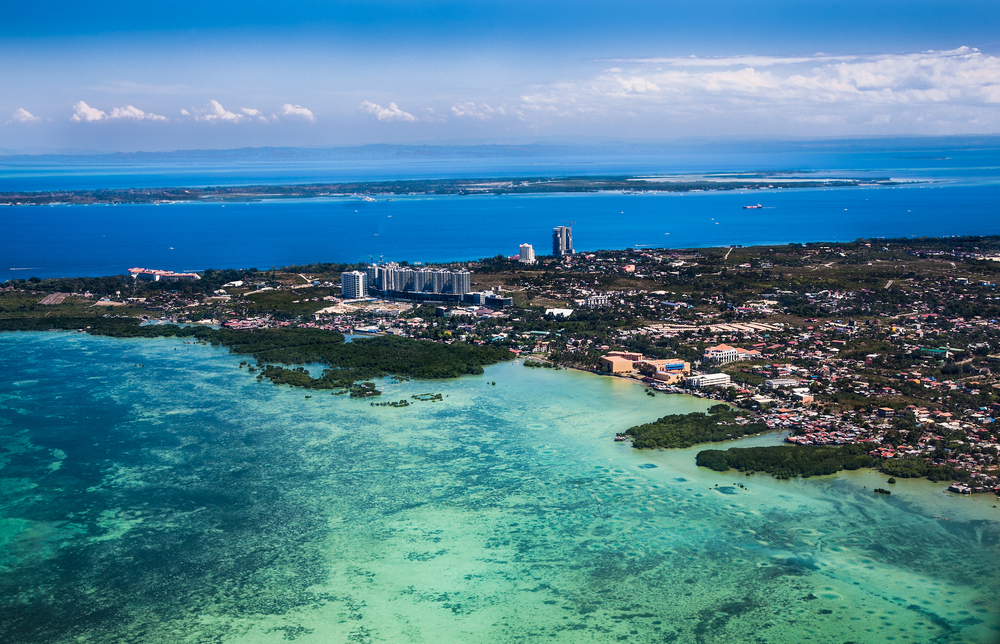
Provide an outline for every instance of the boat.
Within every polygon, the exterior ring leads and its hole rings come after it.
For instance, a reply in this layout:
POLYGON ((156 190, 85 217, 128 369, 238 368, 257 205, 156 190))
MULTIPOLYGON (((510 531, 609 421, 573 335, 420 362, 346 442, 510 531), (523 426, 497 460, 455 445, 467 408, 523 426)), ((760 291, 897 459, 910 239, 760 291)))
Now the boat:
POLYGON ((743 209, 761 209, 764 207, 759 203, 755 205, 745 205, 744 204, 743 209))

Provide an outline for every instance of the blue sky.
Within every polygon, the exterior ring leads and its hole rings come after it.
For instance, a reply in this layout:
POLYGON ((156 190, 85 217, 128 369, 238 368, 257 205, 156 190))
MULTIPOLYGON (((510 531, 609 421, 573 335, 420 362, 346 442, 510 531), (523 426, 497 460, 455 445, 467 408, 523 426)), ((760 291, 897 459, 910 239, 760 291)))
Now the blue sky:
POLYGON ((380 142, 449 141, 521 141, 553 136, 664 139, 693 136, 863 136, 1000 132, 1000 4, 994 0, 881 2, 557 2, 208 2, 138 3, 113 0, 97 5, 79 2, 6 3, 0 47, 0 148, 83 148, 109 150, 157 150, 275 145, 349 145, 380 142))

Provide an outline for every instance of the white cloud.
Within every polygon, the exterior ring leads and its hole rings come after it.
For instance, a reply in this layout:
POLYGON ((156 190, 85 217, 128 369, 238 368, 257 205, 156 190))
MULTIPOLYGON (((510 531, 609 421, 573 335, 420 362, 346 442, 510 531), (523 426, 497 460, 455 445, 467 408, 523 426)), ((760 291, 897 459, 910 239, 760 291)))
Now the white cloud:
MULTIPOLYGON (((856 56, 831 56, 819 54, 813 56, 801 57, 745 56, 718 57, 714 58, 682 57, 621 58, 609 59, 607 62, 649 65, 662 65, 680 67, 713 67, 748 66, 762 67, 774 65, 781 65, 835 61, 847 61, 856 59, 856 56)), ((615 72, 621 72, 620 68, 615 68, 608 71, 615 72)))
POLYGON ((100 110, 91 107, 83 101, 80 101, 73 106, 75 113, 71 116, 70 120, 74 122, 96 122, 105 120, 108 118, 106 113, 100 110))
POLYGON ((270 123, 271 121, 259 110, 252 108, 242 108, 241 112, 248 117, 261 123, 270 123))
POLYGON ((456 117, 463 118, 470 118, 483 121, 491 119, 495 115, 506 115, 506 110, 504 106, 493 108, 487 104, 483 103, 477 106, 474 102, 468 101, 469 102, 457 103, 449 109, 456 117))
POLYGON ((289 116, 302 118, 310 122, 315 122, 315 116, 310 110, 298 105, 286 104, 281 107, 281 116, 289 116))
MULTIPOLYGON (((602 127, 654 125, 658 131, 686 132, 709 127, 716 132, 784 132, 786 126, 802 125, 798 132, 862 132, 873 126, 892 131, 937 133, 969 131, 997 131, 1000 127, 1000 56, 984 54, 975 49, 962 47, 951 50, 903 54, 783 57, 737 56, 722 58, 668 58, 614 59, 615 66, 582 78, 533 87, 522 95, 520 104, 510 113, 535 127, 571 119, 602 127)), ((451 111, 456 116, 471 116, 478 110, 475 103, 458 103, 451 111)))
POLYGON ((668 68, 646 69, 641 75, 629 76, 609 72, 594 79, 595 88, 609 94, 644 94, 662 89, 675 95, 685 95, 693 100, 699 99, 701 93, 723 94, 732 99, 811 103, 842 102, 892 104, 965 102, 1000 103, 1000 58, 982 55, 978 50, 962 47, 954 50, 912 54, 868 56, 758 57, 746 56, 712 59, 658 58, 630 60, 641 65, 663 65, 668 68), (731 69, 703 70, 698 67, 727 67, 731 69), (767 71, 756 69, 765 66, 780 68, 767 71), (675 68, 684 66, 692 68, 684 71, 675 68))
MULTIPOLYGON (((251 115, 244 113, 240 114, 228 111, 217 101, 213 99, 209 101, 204 110, 195 110, 195 120, 206 122, 223 122, 238 123, 247 121, 251 119, 251 115)), ((248 111, 245 107, 243 112, 248 111)))
POLYGON ((624 78, 620 76, 615 76, 615 80, 620 86, 623 92, 628 93, 660 92, 660 88, 654 83, 644 78, 636 76, 629 78, 624 78))
POLYGON ((140 121, 144 120, 155 121, 167 121, 167 117, 151 113, 145 112, 131 105, 126 105, 125 107, 112 109, 109 118, 116 120, 125 120, 140 121))
POLYGON ((411 114, 402 110, 392 101, 387 108, 366 100, 361 103, 359 107, 359 111, 373 115, 380 121, 385 122, 392 122, 396 121, 409 122, 413 122, 418 119, 411 114))
POLYGON ((23 108, 17 108, 12 115, 11 120, 7 123, 15 122, 23 124, 28 124, 40 122, 44 119, 33 115, 23 108))
POLYGON ((186 111, 188 110, 182 108, 180 111, 181 114, 185 116, 190 116, 190 112, 186 111))

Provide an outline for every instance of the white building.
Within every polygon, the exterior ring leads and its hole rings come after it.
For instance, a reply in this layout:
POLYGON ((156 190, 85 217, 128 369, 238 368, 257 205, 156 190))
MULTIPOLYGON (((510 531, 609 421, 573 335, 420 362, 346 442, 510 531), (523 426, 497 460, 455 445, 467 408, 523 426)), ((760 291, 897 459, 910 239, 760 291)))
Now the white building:
POLYGON ((532 245, 526 243, 519 246, 519 262, 523 264, 536 264, 535 254, 532 245))
POLYGON ((342 294, 345 299, 360 299, 367 296, 367 274, 359 271, 350 271, 341 274, 341 284, 342 294))
POLYGON ((703 362, 710 363, 726 364, 738 360, 738 353, 736 348, 723 344, 713 347, 707 348, 704 353, 703 362))
POLYGON ((695 389, 718 386, 721 387, 727 387, 731 385, 731 379, 730 375, 722 373, 714 373, 688 377, 686 381, 686 387, 695 389))
POLYGON ((762 353, 754 349, 745 349, 721 344, 717 346, 708 348, 704 352, 703 362, 710 363, 725 364, 740 360, 750 360, 762 358, 762 353))
POLYGON ((460 270, 452 273, 452 293, 456 295, 464 295, 471 292, 471 273, 466 270, 460 270))

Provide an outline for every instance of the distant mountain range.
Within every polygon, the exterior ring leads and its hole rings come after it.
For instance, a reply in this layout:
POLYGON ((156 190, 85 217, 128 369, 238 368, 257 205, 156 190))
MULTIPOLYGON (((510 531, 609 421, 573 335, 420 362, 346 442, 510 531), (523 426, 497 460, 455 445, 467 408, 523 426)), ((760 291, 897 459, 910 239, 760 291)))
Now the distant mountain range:
POLYGON ((620 157, 692 154, 822 152, 853 152, 920 151, 980 148, 1000 148, 1000 135, 983 136, 866 138, 845 139, 771 140, 693 139, 659 142, 608 141, 585 143, 541 142, 526 144, 447 144, 375 144, 356 146, 305 148, 301 147, 267 147, 214 150, 187 150, 152 152, 106 152, 70 149, 48 150, 16 150, 0 148, 0 163, 106 164, 123 165, 189 162, 230 164, 237 163, 277 163, 288 162, 311 163, 352 160, 390 160, 584 157, 620 157))

